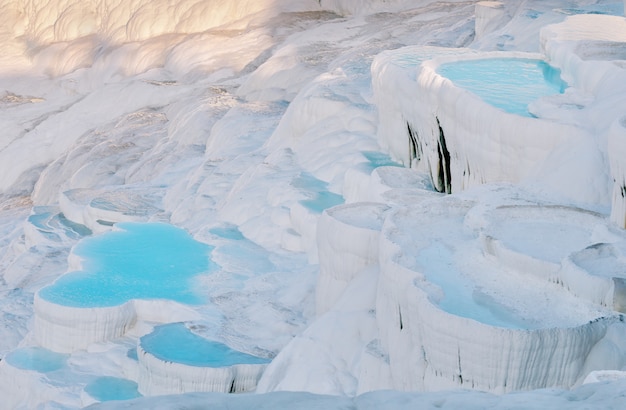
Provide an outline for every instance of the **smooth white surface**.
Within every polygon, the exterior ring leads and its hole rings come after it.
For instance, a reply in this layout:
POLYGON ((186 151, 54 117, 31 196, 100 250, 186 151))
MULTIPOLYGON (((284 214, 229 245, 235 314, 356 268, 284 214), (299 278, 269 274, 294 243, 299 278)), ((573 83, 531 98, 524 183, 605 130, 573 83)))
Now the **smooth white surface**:
POLYGON ((592 371, 621 371, 625 367, 624 325, 610 308, 610 280, 624 250, 624 232, 608 223, 612 207, 618 226, 624 206, 612 199, 613 179, 620 181, 624 174, 611 158, 611 140, 621 141, 624 100, 622 16, 568 16, 562 9, 588 6, 588 1, 534 0, 505 2, 507 15, 475 39, 475 2, 343 0, 230 2, 204 1, 30 1, 0 0, 0 273, 0 352, 41 344, 70 352, 67 368, 44 377, 0 365, 0 394, 12 408, 79 408, 92 402, 82 388, 101 375, 139 381, 141 368, 135 357, 136 341, 156 323, 193 317, 202 332, 241 350, 276 357, 259 383, 259 391, 300 390, 334 395, 319 397, 304 393, 229 396, 193 394, 126 403, 129 407, 186 406, 214 401, 236 408, 334 407, 484 407, 624 408, 623 381, 590 384, 574 390, 541 390, 502 395, 454 390, 436 393, 382 392, 350 397, 376 389, 440 390, 472 387, 496 392, 552 386, 573 387, 592 371), (59 225, 24 222, 42 206, 100 233, 117 220, 171 222, 212 246, 218 270, 200 283, 211 302, 190 312, 152 302, 120 312, 65 312, 33 301, 33 294, 75 264, 69 254, 80 236, 59 225), (485 106, 434 75, 435 61, 502 54, 544 57, 561 69, 574 88, 560 97, 539 100, 530 108, 540 119, 521 120, 485 106), (438 133, 438 117, 451 154, 453 197, 429 192, 438 133), (325 227, 331 239, 319 234, 325 218, 302 205, 317 190, 343 196, 352 211, 325 227), (373 168, 366 152, 388 155, 408 168, 373 168), (446 306, 445 294, 464 293, 472 318, 446 306), (419 160, 410 157, 407 122, 424 142, 419 160), (322 267, 347 280, 315 289, 322 267), (316 298, 326 293, 337 299, 322 316, 316 316, 316 298), (614 256, 591 255, 587 246, 599 242, 614 248, 614 256), (523 215, 498 209, 523 206, 556 209, 550 217, 535 208, 523 215), (558 208, 599 212, 591 232, 584 217, 558 208), (519 328, 493 326, 491 315, 519 328), (370 219, 369 208, 390 209, 370 219), (340 263, 348 253, 355 258, 345 266, 340 263), (435 274, 456 280, 437 283, 435 274), (318 182, 302 185, 303 174, 318 182))

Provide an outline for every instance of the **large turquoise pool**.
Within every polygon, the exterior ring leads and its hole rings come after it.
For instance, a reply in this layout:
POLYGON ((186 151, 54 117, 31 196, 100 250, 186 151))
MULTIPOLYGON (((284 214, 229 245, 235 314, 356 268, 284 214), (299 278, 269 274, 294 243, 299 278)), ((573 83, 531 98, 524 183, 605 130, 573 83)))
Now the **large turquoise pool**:
POLYGON ((104 234, 84 239, 77 244, 73 252, 83 259, 83 270, 65 274, 52 284, 40 290, 39 295, 45 300, 62 305, 76 307, 104 307, 117 306, 133 299, 168 299, 187 304, 201 304, 205 302, 203 295, 198 290, 197 281, 198 275, 209 272, 213 267, 210 257, 211 246, 196 241, 185 231, 174 226, 162 223, 121 223, 116 225, 117 229, 104 234))
POLYGON ((143 350, 162 360, 179 363, 191 366, 206 367, 225 367, 240 364, 263 364, 268 363, 269 359, 254 356, 234 350, 224 344, 206 339, 192 332, 182 323, 173 323, 156 327, 153 332, 143 336, 140 340, 140 344, 143 350))
POLYGON ((507 112, 528 117, 534 116, 528 111, 528 105, 541 97, 563 93, 567 86, 560 76, 560 71, 542 60, 517 58, 491 58, 487 59, 465 60, 443 64, 436 70, 439 74, 449 79, 457 86, 468 90, 477 95, 484 101, 507 112))

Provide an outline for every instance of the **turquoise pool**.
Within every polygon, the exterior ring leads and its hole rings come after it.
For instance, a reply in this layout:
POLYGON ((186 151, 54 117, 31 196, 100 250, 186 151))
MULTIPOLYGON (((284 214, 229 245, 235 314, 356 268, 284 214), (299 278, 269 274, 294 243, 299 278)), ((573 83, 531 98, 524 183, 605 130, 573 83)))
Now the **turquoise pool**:
POLYGON ((111 401, 128 400, 141 397, 141 395, 138 391, 138 386, 136 382, 127 379, 105 376, 103 377, 99 377, 85 386, 84 391, 96 400, 101 402, 106 401, 111 401))
POLYGON ((14 367, 25 370, 32 370, 42 373, 46 373, 59 370, 65 367, 69 355, 58 353, 39 347, 25 347, 23 348, 19 348, 7 354, 5 357, 6 362, 14 367))
POLYGON ((471 319, 493 326, 511 329, 531 329, 536 327, 533 323, 525 320, 513 313, 511 309, 499 303, 475 286, 473 282, 464 275, 454 261, 454 256, 449 248, 444 244, 438 241, 434 242, 420 251, 419 258, 427 262, 427 267, 423 268, 424 274, 428 281, 440 287, 443 293, 441 299, 434 302, 443 310, 454 315, 471 319))
POLYGON ((310 198, 299 201, 302 205, 314 213, 321 214, 324 210, 344 203, 344 196, 328 191, 328 183, 318 179, 308 173, 302 173, 291 182, 292 186, 301 190, 301 191, 310 198))
POLYGON ((210 258, 211 246, 196 241, 185 231, 174 226, 162 223, 122 223, 115 225, 118 229, 104 234, 84 239, 77 244, 73 252, 83 259, 83 270, 65 274, 52 284, 40 290, 39 294, 42 299, 61 305, 75 307, 104 307, 117 306, 133 299, 167 299, 187 304, 201 304, 205 302, 204 297, 198 289, 197 280, 198 275, 210 272, 214 266, 210 258))
POLYGON ((369 165, 372 170, 379 167, 387 166, 391 166, 402 167, 402 165, 392 160, 389 155, 381 152, 371 151, 361 151, 361 154, 369 161, 369 165))
POLYGON ((490 58, 488 59, 466 60, 441 64, 437 70, 439 74, 449 79, 457 86, 468 90, 480 97, 484 101, 509 113, 529 117, 534 117, 528 110, 528 105, 541 97, 563 93, 568 85, 561 79, 559 70, 551 66, 542 60, 517 58, 490 58))
POLYGON ((262 364, 269 363, 269 359, 261 358, 234 350, 224 344, 206 339, 192 332, 182 323, 173 323, 156 327, 153 332, 143 336, 140 340, 140 344, 143 350, 162 360, 179 363, 191 366, 206 367, 225 367, 240 364, 262 364))

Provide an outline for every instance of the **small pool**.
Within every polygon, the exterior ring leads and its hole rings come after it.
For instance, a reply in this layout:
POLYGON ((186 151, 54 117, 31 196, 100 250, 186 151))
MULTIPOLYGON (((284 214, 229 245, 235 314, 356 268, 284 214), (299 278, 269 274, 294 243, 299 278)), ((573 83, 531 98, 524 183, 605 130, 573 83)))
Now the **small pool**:
POLYGON ((62 369, 66 364, 69 355, 58 353, 39 347, 25 347, 23 348, 19 348, 7 354, 5 357, 6 362, 12 366, 20 369, 36 371, 42 373, 46 373, 62 369))
POLYGON ((33 208, 33 212, 28 218, 28 222, 32 225, 45 237, 56 242, 60 240, 59 232, 61 232, 70 239, 79 239, 92 234, 91 230, 85 226, 68 220, 56 207, 44 206, 37 206, 33 208))
POLYGON ((138 391, 138 386, 136 382, 126 379, 106 376, 104 377, 99 377, 85 386, 84 391, 96 400, 101 402, 105 401, 128 400, 140 397, 142 396, 138 391))
POLYGON ((216 227, 209 230, 209 232, 224 239, 234 240, 236 241, 245 240, 245 237, 237 227, 233 225, 226 225, 224 226, 216 227))
POLYGON ((571 253, 584 248, 592 243, 591 238, 592 233, 589 227, 582 225, 577 225, 566 220, 522 220, 512 218, 508 220, 500 221, 493 231, 495 237, 499 239, 505 247, 515 252, 525 254, 534 258, 558 264, 571 253))
POLYGON ((369 164, 368 164, 371 169, 373 169, 385 166, 389 166, 402 167, 402 165, 392 160, 389 155, 381 152, 371 151, 362 151, 361 154, 368 160, 369 164))
POLYGON ((426 279, 441 288, 443 292, 443 297, 435 302, 442 310, 455 315, 471 319, 493 326, 511 329, 532 329, 534 324, 520 317, 509 308, 499 303, 481 289, 476 287, 474 283, 463 275, 456 263, 451 250, 441 242, 436 241, 420 251, 419 258, 428 262, 428 268, 424 270, 426 279))
POLYGON ((143 350, 164 361, 174 362, 196 367, 225 367, 240 364, 264 364, 269 363, 269 359, 261 358, 237 351, 221 343, 209 340, 194 333, 186 327, 184 323, 173 323, 156 327, 153 332, 144 336, 140 340, 140 344, 143 350))
POLYGON ((290 183, 293 187, 298 188, 310 198, 299 201, 304 207, 317 214, 321 214, 324 210, 344 203, 345 202, 343 196, 332 192, 328 191, 328 183, 325 182, 316 178, 312 175, 307 173, 302 173, 290 183))
POLYGON ((196 241, 185 231, 174 226, 162 223, 116 223, 116 230, 100 235, 84 239, 77 244, 73 252, 82 259, 82 271, 67 273, 39 292, 40 297, 55 304, 74 307, 106 307, 117 306, 133 299, 167 299, 187 304, 201 304, 205 302, 204 297, 198 289, 197 276, 211 271, 214 266, 210 259, 211 246, 196 241))
POLYGON ((560 77, 560 71, 542 60, 515 58, 491 58, 487 59, 467 60, 441 64, 437 70, 439 74, 449 79, 457 86, 468 90, 480 97, 484 101, 509 113, 529 117, 534 117, 528 110, 528 105, 541 97, 563 93, 568 86, 560 77))

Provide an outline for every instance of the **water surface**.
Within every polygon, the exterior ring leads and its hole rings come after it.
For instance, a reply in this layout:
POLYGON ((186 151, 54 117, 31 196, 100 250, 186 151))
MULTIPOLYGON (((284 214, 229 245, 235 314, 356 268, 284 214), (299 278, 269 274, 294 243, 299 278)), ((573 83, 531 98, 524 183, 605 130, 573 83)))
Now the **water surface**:
POLYGON ((194 333, 186 327, 184 323, 174 323, 156 327, 153 332, 144 336, 140 340, 141 346, 145 351, 162 360, 179 363, 191 366, 206 367, 225 367, 240 364, 262 364, 269 363, 268 359, 254 356, 234 350, 224 344, 204 338, 194 333))
POLYGON ((487 59, 465 60, 443 64, 436 70, 439 74, 449 79, 457 86, 468 90, 477 95, 484 101, 507 112, 528 117, 534 116, 528 111, 528 105, 541 97, 563 93, 567 86, 560 76, 560 71, 542 60, 515 58, 491 58, 487 59))
POLYGON ((101 402, 105 401, 128 400, 140 397, 142 396, 138 391, 138 387, 137 383, 131 380, 121 378, 104 376, 106 377, 99 377, 85 386, 84 391, 96 400, 101 402))
POLYGON ((25 347, 23 348, 19 348, 9 353, 5 356, 5 360, 14 367, 25 370, 32 370, 42 373, 46 373, 62 369, 66 364, 69 355, 58 353, 39 347, 25 347))
POLYGON ((185 231, 174 226, 161 223, 121 223, 116 225, 117 230, 84 239, 77 244, 73 252, 83 259, 83 270, 65 274, 51 285, 42 289, 38 294, 44 299, 57 304, 75 307, 104 307, 117 306, 133 299, 167 299, 187 304, 201 304, 205 302, 202 292, 198 290, 197 281, 198 275, 209 272, 213 267, 210 257, 211 246, 196 241, 185 231))

